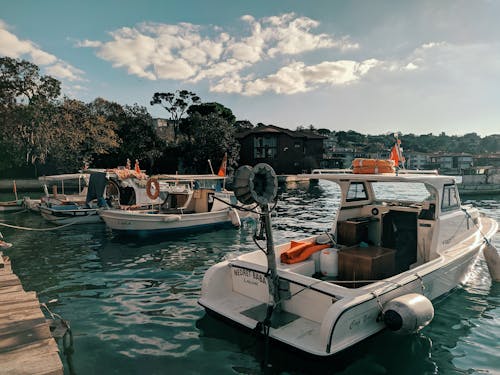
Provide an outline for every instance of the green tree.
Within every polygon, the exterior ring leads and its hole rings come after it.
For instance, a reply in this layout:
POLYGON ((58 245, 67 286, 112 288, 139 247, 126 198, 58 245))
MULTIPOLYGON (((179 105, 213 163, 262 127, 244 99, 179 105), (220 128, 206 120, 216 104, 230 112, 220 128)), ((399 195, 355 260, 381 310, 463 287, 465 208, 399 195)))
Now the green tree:
POLYGON ((119 135, 122 141, 120 149, 120 154, 123 160, 127 158, 141 160, 141 166, 143 161, 147 161, 149 168, 154 168, 155 162, 162 155, 165 144, 157 135, 154 126, 152 118, 145 107, 135 104, 132 106, 125 106, 123 116, 119 122, 119 135))
POLYGON ((113 121, 109 121, 106 117, 92 112, 91 107, 80 101, 66 98, 59 108, 54 120, 58 126, 54 127, 52 130, 53 137, 57 139, 52 148, 51 158, 63 171, 78 169, 84 166, 85 163, 91 163, 96 156, 109 154, 119 146, 119 139, 115 131, 117 126, 113 121))
POLYGON ((161 105, 170 115, 170 119, 174 124, 174 128, 175 136, 177 137, 179 130, 180 119, 185 115, 189 107, 194 104, 198 104, 202 101, 196 94, 187 90, 178 90, 173 93, 171 92, 163 93, 155 92, 152 99, 150 102, 151 105, 161 105))
POLYGON ((187 123, 185 126, 191 129, 189 137, 183 140, 181 147, 183 158, 183 164, 188 170, 194 173, 204 173, 208 172, 208 161, 209 159, 215 163, 222 160, 225 153, 228 155, 228 166, 235 166, 238 160, 239 150, 239 145, 234 136, 236 128, 229 123, 226 119, 215 113, 211 113, 206 116, 203 116, 196 112, 183 121, 187 123))
POLYGON ((6 166, 19 166, 23 164, 29 164, 44 163, 49 153, 52 140, 51 128, 55 125, 52 118, 57 104, 57 100, 60 95, 60 82, 53 77, 40 75, 38 66, 27 61, 3 57, 0 61, 0 125, 1 145, 4 152, 1 165, 6 166))

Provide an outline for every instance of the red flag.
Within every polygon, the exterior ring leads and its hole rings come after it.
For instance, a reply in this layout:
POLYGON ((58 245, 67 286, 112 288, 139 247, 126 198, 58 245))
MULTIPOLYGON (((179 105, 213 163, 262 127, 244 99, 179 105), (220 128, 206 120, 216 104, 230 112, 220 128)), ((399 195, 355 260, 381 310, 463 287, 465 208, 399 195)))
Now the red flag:
POLYGON ((394 145, 391 151, 389 159, 394 161, 396 168, 399 164, 399 153, 396 145, 394 145))
POLYGON ((226 176, 227 160, 227 153, 225 153, 222 161, 221 165, 217 174, 219 176, 224 177, 226 176))

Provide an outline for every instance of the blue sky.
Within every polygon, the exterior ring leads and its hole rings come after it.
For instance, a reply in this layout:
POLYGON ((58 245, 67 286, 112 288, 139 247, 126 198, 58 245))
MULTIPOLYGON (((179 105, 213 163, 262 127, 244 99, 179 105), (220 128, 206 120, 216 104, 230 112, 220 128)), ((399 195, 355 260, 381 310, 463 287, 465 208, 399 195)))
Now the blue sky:
POLYGON ((333 130, 351 130, 371 134, 394 132, 421 134, 446 132, 459 135, 474 131, 483 136, 500 133, 500 2, 492 0, 390 1, 351 0, 347 1, 249 1, 227 0, 142 1, 0 0, 0 55, 29 60, 40 66, 42 73, 54 76, 62 82, 65 95, 88 102, 98 97, 124 104, 141 104, 155 117, 167 117, 166 110, 148 105, 153 93, 188 89, 198 94, 204 102, 219 102, 231 109, 238 119, 291 128, 312 125, 333 130))

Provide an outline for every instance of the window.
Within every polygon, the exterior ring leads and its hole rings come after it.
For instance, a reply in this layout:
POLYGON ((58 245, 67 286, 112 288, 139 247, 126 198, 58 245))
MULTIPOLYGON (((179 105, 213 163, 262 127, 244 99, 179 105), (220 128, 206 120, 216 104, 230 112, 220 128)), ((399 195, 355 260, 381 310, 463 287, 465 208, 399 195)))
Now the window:
POLYGON ((444 185, 443 193, 442 206, 441 204, 442 211, 448 211, 456 209, 458 209, 460 204, 457 192, 456 186, 455 184, 451 184, 449 185, 444 185))
POLYGON ((348 190, 347 193, 346 202, 364 200, 368 199, 364 183, 362 182, 351 182, 348 190))
POLYGON ((254 158, 256 159, 263 158, 272 159, 276 158, 277 154, 277 137, 273 136, 259 136, 254 138, 254 158))

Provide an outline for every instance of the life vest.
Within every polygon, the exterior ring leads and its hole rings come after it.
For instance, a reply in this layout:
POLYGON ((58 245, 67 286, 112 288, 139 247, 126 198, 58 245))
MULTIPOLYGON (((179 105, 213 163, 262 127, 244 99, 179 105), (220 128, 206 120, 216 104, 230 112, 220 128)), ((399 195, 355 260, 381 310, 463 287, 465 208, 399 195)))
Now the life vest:
POLYGON ((280 258, 282 263, 292 264, 297 263, 303 261, 307 259, 314 253, 331 246, 328 244, 319 245, 315 243, 310 243, 291 241, 290 248, 282 253, 281 252, 280 258))

